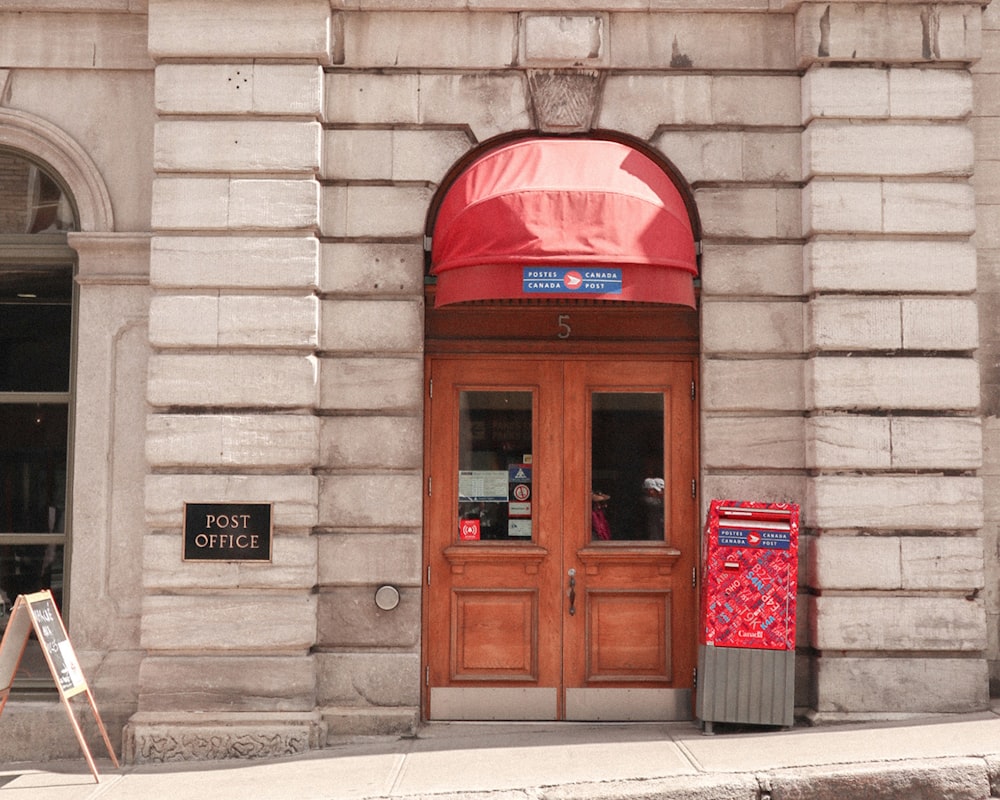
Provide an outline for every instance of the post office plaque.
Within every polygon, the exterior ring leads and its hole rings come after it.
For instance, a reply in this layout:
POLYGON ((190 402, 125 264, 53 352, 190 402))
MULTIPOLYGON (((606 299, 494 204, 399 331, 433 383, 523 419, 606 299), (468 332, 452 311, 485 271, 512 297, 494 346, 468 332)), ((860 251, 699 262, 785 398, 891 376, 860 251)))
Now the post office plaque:
POLYGON ((183 561, 270 561, 272 557, 272 503, 184 503, 184 534, 183 561))

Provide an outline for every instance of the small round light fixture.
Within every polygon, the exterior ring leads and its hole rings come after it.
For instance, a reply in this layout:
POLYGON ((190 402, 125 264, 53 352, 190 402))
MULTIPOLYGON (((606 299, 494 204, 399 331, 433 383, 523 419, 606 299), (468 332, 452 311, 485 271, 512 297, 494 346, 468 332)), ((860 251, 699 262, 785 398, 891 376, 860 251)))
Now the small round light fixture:
POLYGON ((383 585, 376 590, 375 597, 375 602, 378 608, 385 611, 389 611, 394 609, 399 605, 400 595, 398 589, 390 585, 383 585))

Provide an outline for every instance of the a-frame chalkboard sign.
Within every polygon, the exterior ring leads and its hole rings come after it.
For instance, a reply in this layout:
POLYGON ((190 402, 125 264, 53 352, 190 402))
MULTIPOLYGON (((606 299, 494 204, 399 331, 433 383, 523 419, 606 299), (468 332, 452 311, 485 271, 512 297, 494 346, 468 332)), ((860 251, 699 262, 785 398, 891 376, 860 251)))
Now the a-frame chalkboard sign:
POLYGON ((82 694, 86 696, 114 766, 118 769, 119 763, 92 695, 81 670, 65 629, 61 616, 50 591, 45 591, 17 596, 0 645, 0 715, 4 709, 10 694, 15 674, 21 661, 32 630, 37 638, 91 772, 99 784, 100 778, 84 736, 69 701, 72 697, 82 694))

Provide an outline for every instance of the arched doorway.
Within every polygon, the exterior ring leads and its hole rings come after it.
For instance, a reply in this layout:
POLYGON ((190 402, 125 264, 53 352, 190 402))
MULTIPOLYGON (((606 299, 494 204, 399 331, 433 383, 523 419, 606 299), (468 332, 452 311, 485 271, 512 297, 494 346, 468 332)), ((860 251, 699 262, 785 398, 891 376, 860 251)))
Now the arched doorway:
POLYGON ((688 191, 667 162, 639 145, 611 136, 585 139, 524 138, 487 146, 457 167, 442 184, 429 221, 431 253, 426 325, 425 472, 424 715, 430 719, 682 719, 690 716, 695 662, 696 574, 698 559, 697 450, 697 317, 694 287, 698 222, 688 191))

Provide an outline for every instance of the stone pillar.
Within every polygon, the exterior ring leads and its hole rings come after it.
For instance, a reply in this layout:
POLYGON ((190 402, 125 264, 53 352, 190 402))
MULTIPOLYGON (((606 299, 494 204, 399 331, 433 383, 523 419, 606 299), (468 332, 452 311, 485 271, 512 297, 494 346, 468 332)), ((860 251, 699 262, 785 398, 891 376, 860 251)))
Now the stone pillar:
POLYGON ((802 68, 803 178, 804 287, 808 298, 806 461, 811 473, 804 525, 810 533, 808 635, 815 656, 812 704, 817 721, 982 709, 988 704, 982 539, 983 507, 979 369, 974 355, 978 344, 973 176, 972 81, 967 66, 978 57, 981 10, 978 5, 834 4, 803 4, 797 14, 797 38, 802 68))
POLYGON ((472 13, 369 13, 345 12, 337 24, 344 37, 341 61, 327 72, 322 196, 320 405, 323 414, 318 527, 319 622, 316 653, 318 703, 330 736, 413 733, 420 718, 423 479, 423 235, 427 211, 437 183, 474 143, 464 123, 491 136, 516 103, 524 104, 524 88, 511 76, 462 74, 455 66, 497 58, 496 26, 512 34, 512 22, 503 14, 479 28, 472 13), (374 603, 379 585, 391 585, 401 593, 398 607, 383 610, 374 603), (484 108, 483 97, 496 98, 498 109, 484 108))
MULTIPOLYGON (((143 526, 142 490, 146 467, 143 451, 146 418, 145 373, 148 354, 147 331, 149 234, 77 232, 67 236, 77 254, 78 314, 81 321, 76 347, 76 403, 87 412, 76 421, 73 457, 74 490, 72 507, 74 536, 71 589, 83 601, 69 604, 68 628, 90 688, 98 699, 102 718, 116 746, 122 727, 136 707, 141 653, 139 639, 143 526)), ((57 729, 61 721, 54 719, 50 727, 57 729)))
MULTIPOLYGON (((1000 360, 1000 330, 996 323, 1000 306, 1000 156, 995 143, 1000 140, 1000 5, 992 4, 984 9, 982 37, 984 58, 973 66, 973 117, 971 122, 975 138, 975 179, 977 214, 977 230, 974 240, 978 256, 978 303, 980 311, 979 352, 983 422, 984 464, 981 472, 984 481, 985 521, 983 536, 986 553, 1000 554, 1000 377, 995 366, 1000 360)), ((987 610, 991 688, 994 696, 1000 694, 1000 563, 996 557, 987 559, 985 600, 987 610)))
MULTIPOLYGON (((615 16, 611 39, 627 44, 614 51, 631 68, 644 67, 640 74, 609 75, 604 82, 600 127, 614 127, 647 137, 676 167, 693 188, 703 233, 701 267, 701 469, 700 494, 704 514, 712 498, 805 502, 803 299, 802 295, 800 81, 796 72, 790 18, 781 14, 733 15, 722 24, 714 15, 686 15, 681 25, 671 14, 615 16), (671 49, 676 63, 710 71, 697 72, 669 69, 671 49), (736 67, 769 74, 741 74, 736 67), (736 38, 730 32, 738 27, 744 34, 736 38), (662 52, 648 52, 658 42, 662 52)), ((807 702, 806 691, 797 690, 797 706, 807 702)), ((808 664, 796 668, 802 684, 808 664)))
POLYGON ((152 350, 148 376, 147 458, 150 472, 146 485, 141 645, 147 652, 140 671, 139 708, 127 731, 128 756, 137 761, 282 755, 319 746, 324 736, 316 709, 313 647, 316 641, 316 524, 319 481, 314 472, 320 449, 318 350, 319 182, 323 66, 331 57, 329 0, 150 0, 148 48, 157 65, 149 327, 152 350), (271 562, 182 562, 182 515, 184 503, 264 502, 273 504, 273 553, 271 562))

